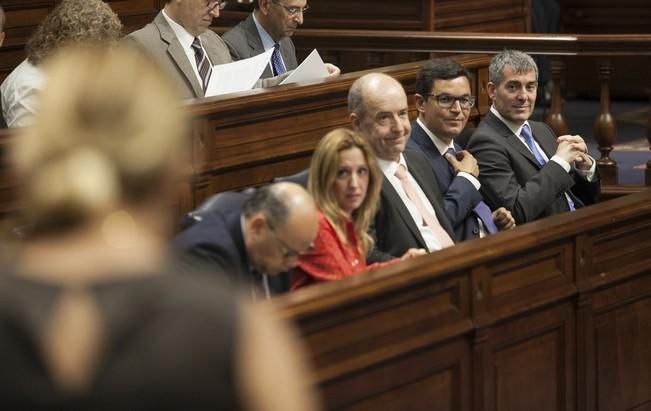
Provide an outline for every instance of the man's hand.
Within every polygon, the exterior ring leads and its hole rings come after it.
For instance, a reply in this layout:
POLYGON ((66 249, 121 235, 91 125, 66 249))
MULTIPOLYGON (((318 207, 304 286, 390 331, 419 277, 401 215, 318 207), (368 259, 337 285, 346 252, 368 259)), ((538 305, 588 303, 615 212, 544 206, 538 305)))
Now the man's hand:
POLYGON ((500 231, 508 230, 514 228, 516 225, 515 221, 510 211, 509 211, 503 207, 501 207, 492 212, 492 217, 495 224, 500 231))
POLYGON ((414 257, 427 254, 427 250, 423 249, 410 248, 405 252, 401 258, 401 260, 403 260, 414 257))
POLYGON ((336 76, 338 76, 341 72, 341 70, 336 66, 330 63, 324 63, 326 68, 328 72, 329 77, 336 76))
POLYGON ((582 170, 588 170, 592 167, 593 159, 586 153, 579 153, 576 158, 574 163, 576 168, 582 170))
MULTIPOLYGON (((587 152, 587 146, 581 136, 577 135, 564 135, 557 138, 558 147, 555 154, 557 155, 570 164, 572 164, 578 159, 582 166, 586 166, 584 164, 586 160, 583 155, 587 152)), ((591 161, 588 160, 590 165, 591 167, 591 161)))
POLYGON ((478 163, 474 157, 468 151, 464 150, 456 153, 456 157, 448 153, 445 156, 449 163, 452 165, 456 172, 465 172, 470 174, 477 178, 479 175, 479 170, 478 163))

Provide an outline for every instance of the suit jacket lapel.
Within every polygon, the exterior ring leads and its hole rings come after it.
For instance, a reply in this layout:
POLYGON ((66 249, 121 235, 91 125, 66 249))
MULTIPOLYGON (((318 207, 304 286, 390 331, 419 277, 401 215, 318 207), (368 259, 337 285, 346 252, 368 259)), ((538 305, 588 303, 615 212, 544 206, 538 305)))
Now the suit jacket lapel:
POLYGON ((162 40, 168 44, 167 52, 185 76, 191 85, 196 97, 204 97, 203 89, 198 80, 191 65, 192 64, 188 59, 186 54, 176 36, 174 32, 161 12, 155 17, 154 24, 158 27, 162 40))
POLYGON ((535 157, 531 152, 513 132, 498 118, 491 112, 489 111, 485 117, 486 121, 505 138, 507 142, 538 169, 541 167, 535 157))
MULTIPOLYGON (((453 240, 456 238, 453 228, 448 219, 442 206, 442 198, 439 198, 436 193, 432 188, 432 184, 437 184, 436 181, 431 181, 432 177, 428 176, 427 170, 423 170, 412 157, 408 150, 403 153, 406 159, 409 171, 423 191, 433 207, 440 224, 453 240)), ((433 171, 430 175, 433 176, 433 171)))
MULTIPOLYGON (((431 161, 432 167, 440 189, 443 193, 446 192, 454 176, 450 170, 448 161, 441 155, 436 146, 418 123, 414 122, 412 125, 412 131, 410 138, 423 152, 427 158, 431 161)), ((456 150, 460 150, 460 148, 455 147, 456 150)))
POLYGON ((398 214, 414 237, 415 237, 423 248, 427 248, 426 244, 414 222, 412 217, 404 203, 387 178, 383 178, 382 185, 382 191, 383 195, 386 195, 388 202, 393 205, 398 214))
MULTIPOLYGON (((251 51, 250 56, 256 56, 265 52, 264 47, 253 18, 252 12, 244 21, 244 26, 246 35, 247 43, 251 51)), ((273 77, 273 71, 272 73, 271 63, 269 62, 263 73, 261 77, 273 77)))

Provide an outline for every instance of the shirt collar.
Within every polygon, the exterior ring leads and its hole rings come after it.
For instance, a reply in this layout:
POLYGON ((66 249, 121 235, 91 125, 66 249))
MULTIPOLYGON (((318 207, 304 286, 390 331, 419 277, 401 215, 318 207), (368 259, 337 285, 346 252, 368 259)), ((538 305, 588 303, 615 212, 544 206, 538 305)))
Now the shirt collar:
POLYGON ((511 132, 517 136, 521 136, 521 130, 526 123, 531 128, 527 119, 523 124, 518 124, 504 118, 495 107, 493 104, 489 110, 508 127, 511 132))
POLYGON ((271 37, 268 33, 263 27, 260 23, 255 16, 255 11, 252 15, 255 24, 259 35, 262 42, 263 47, 265 51, 269 49, 274 47, 275 43, 271 37))
POLYGON ((418 117, 417 122, 425 132, 436 147, 438 151, 441 155, 445 154, 450 147, 455 151, 456 151, 453 140, 448 145, 440 139, 432 132, 428 128, 418 117))
POLYGON ((194 40, 195 36, 190 33, 182 26, 176 22, 166 14, 165 10, 162 10, 162 14, 167 21, 171 27, 181 45, 186 49, 190 49, 194 40))
POLYGON ((399 165, 404 165, 405 169, 409 170, 408 169, 405 158, 401 152, 400 157, 398 162, 390 160, 386 160, 378 158, 378 162, 381 169, 384 175, 391 176, 395 175, 395 173, 399 165))

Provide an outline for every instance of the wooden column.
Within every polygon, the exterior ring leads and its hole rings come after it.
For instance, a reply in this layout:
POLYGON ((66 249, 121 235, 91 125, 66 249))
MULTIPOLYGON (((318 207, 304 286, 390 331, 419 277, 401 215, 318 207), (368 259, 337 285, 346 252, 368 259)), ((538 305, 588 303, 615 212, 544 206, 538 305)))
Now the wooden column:
POLYGON ((600 103, 601 109, 594 125, 594 135, 599 147, 601 157, 597 162, 603 184, 610 185, 616 185, 618 179, 617 166, 616 162, 608 156, 612 150, 616 136, 616 128, 615 121, 610 111, 610 81, 612 77, 613 66, 609 58, 598 61, 599 77, 601 85, 600 103))
POLYGON ((553 85, 551 107, 550 112, 545 121, 550 126, 557 136, 565 135, 568 134, 568 128, 563 115, 562 108, 561 80, 565 67, 564 62, 560 56, 551 57, 550 65, 550 69, 553 85))

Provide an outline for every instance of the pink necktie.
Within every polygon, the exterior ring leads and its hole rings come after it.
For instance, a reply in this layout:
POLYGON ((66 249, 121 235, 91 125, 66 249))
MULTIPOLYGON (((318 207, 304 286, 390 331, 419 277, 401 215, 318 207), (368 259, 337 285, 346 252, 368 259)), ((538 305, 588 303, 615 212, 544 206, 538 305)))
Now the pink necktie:
POLYGON ((443 248, 444 248, 454 245, 454 243, 447 232, 442 228, 437 219, 436 216, 429 213, 423 204, 409 180, 407 171, 404 165, 400 164, 396 170, 395 175, 401 182, 403 188, 407 196, 413 203, 422 217, 424 222, 434 233, 443 248))

